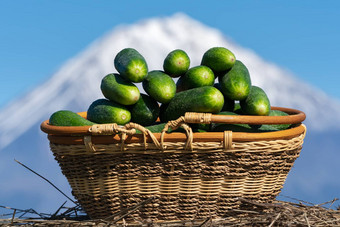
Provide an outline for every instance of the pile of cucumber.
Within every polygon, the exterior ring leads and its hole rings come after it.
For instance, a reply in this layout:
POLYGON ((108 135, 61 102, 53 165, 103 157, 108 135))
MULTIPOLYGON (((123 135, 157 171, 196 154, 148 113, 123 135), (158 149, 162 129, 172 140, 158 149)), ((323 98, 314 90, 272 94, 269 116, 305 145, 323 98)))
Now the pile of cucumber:
MULTIPOLYGON (((185 51, 178 49, 171 51, 165 58, 163 64, 163 70, 157 70, 149 71, 145 58, 136 50, 132 48, 126 48, 120 51, 114 58, 114 66, 117 72, 106 75, 102 80, 100 88, 104 97, 95 101, 88 107, 86 120, 73 111, 61 110, 52 114, 49 120, 50 125, 63 126, 81 126, 108 123, 115 123, 123 125, 131 121, 139 124, 149 129, 153 132, 160 132, 167 121, 174 120, 188 112, 203 112, 217 114, 235 115, 239 114, 248 115, 261 115, 282 116, 288 114, 277 110, 271 110, 270 101, 263 89, 257 86, 252 85, 248 69, 241 61, 237 60, 234 54, 225 47, 214 47, 207 50, 202 57, 201 64, 190 68, 190 59, 185 51), (145 93, 141 93, 135 83, 141 83, 145 93), (176 84, 174 78, 178 78, 176 84)), ((231 130, 251 132, 256 131, 273 131, 287 129, 291 125, 260 125, 252 126, 245 124, 236 124, 232 125, 222 124, 216 124, 206 125, 199 124, 191 126, 198 132, 231 130)))

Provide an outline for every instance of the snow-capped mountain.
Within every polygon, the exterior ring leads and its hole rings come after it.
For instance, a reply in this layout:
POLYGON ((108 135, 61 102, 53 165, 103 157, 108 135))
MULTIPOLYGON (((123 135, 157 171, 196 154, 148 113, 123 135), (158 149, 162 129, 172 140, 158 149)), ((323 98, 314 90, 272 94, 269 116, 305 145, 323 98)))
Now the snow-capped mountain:
MULTIPOLYGON (((0 160, 0 175, 9 166, 8 159, 11 163, 15 154, 45 172, 52 172, 60 174, 54 179, 61 184, 66 184, 56 164, 48 150, 48 142, 44 133, 40 132, 39 126, 42 121, 48 119, 51 114, 57 110, 66 109, 77 112, 86 111, 89 105, 95 100, 103 97, 100 90, 101 79, 107 74, 115 71, 113 64, 114 57, 122 48, 131 47, 136 49, 145 57, 150 70, 162 69, 163 61, 166 55, 171 51, 178 48, 186 51, 191 59, 191 66, 199 65, 204 52, 214 46, 222 46, 229 49, 248 67, 253 84, 261 87, 267 92, 272 105, 299 109, 305 112, 307 116, 305 123, 309 130, 320 132, 325 129, 330 128, 340 131, 340 103, 328 96, 320 90, 307 84, 282 68, 263 59, 252 51, 238 45, 216 29, 208 27, 194 20, 183 14, 176 14, 170 17, 149 19, 132 25, 117 27, 97 40, 81 53, 68 61, 48 80, 21 98, 13 101, 10 105, 0 111, 0 119, 7 119, 0 122, 0 149, 4 158, 0 160)), ((8 193, 16 191, 8 184, 2 190, 8 193)), ((15 184, 13 177, 6 175, 5 179, 15 184)), ((14 174, 19 180, 23 177, 19 174, 14 174)), ((142 91, 141 84, 137 84, 142 91)))

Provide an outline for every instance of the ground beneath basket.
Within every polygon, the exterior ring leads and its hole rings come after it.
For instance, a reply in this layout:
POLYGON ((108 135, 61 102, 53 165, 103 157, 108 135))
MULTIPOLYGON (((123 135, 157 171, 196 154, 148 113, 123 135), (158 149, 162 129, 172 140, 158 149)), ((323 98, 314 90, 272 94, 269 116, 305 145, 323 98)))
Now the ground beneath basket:
POLYGON ((240 198, 244 203, 249 203, 253 209, 242 210, 233 209, 224 217, 220 219, 214 219, 210 218, 202 219, 197 218, 193 220, 163 222, 159 222, 147 220, 134 220, 127 223, 126 218, 138 209, 127 211, 119 216, 111 217, 107 219, 95 220, 88 220, 86 216, 75 215, 62 217, 57 215, 45 219, 19 218, 15 218, 15 211, 12 218, 4 219, 0 219, 0 225, 5 226, 21 225, 30 226, 170 226, 256 226, 340 226, 340 208, 332 208, 332 206, 337 199, 320 204, 311 204, 307 202, 301 201, 294 202, 278 201, 271 203, 258 203, 253 201, 240 198))

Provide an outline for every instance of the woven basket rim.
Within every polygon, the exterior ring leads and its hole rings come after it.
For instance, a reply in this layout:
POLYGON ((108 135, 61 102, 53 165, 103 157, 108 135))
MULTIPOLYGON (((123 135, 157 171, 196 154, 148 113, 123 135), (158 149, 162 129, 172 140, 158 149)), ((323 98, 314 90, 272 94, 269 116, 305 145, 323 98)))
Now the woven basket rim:
MULTIPOLYGON (((289 129, 277 131, 269 132, 252 133, 244 132, 232 132, 232 141, 236 142, 259 141, 264 141, 285 139, 290 139, 305 133, 306 129, 305 124, 300 124, 289 129)), ((84 145, 86 135, 81 135, 77 134, 71 135, 57 135, 49 134, 48 138, 51 143, 61 144, 68 145, 84 145)), ((225 136, 223 132, 202 132, 200 133, 193 133, 193 142, 219 142, 223 141, 225 136)), ((122 139, 120 135, 90 135, 92 144, 116 144, 121 143, 122 139)), ((172 132, 174 133, 165 134, 164 138, 164 142, 172 142, 174 143, 181 142, 185 143, 188 139, 186 134, 181 132, 172 132)), ((128 136, 123 143, 129 144, 134 143, 144 143, 144 138, 143 134, 136 134, 128 136)), ((161 139, 161 133, 152 133, 159 142, 161 139)), ((151 137, 147 136, 145 142, 148 143, 152 143, 151 137)))
MULTIPOLYGON (((277 123, 279 118, 280 123, 286 122, 285 123, 289 122, 296 125, 289 129, 271 132, 232 132, 232 141, 255 141, 264 140, 287 139, 297 136, 305 132, 306 128, 301 122, 305 119, 305 115, 302 111, 294 109, 279 107, 273 107, 271 108, 283 111, 289 114, 288 116, 240 116, 236 115, 236 120, 226 118, 226 121, 231 122, 239 122, 239 117, 247 117, 240 120, 244 123, 244 120, 250 119, 250 121, 260 122, 264 122, 268 123, 269 118, 269 124, 274 122, 277 123)), ((105 135, 92 135, 89 130, 92 126, 57 126, 49 125, 47 120, 41 124, 41 130, 48 134, 48 138, 52 143, 63 144, 84 144, 84 137, 91 135, 91 141, 95 144, 102 144, 121 143, 121 136, 117 134, 105 135)), ((205 132, 203 133, 193 133, 193 142, 215 142, 222 141, 225 137, 224 132, 205 132)), ((173 132, 164 136, 164 141, 169 142, 183 142, 187 141, 187 134, 180 132, 173 132)), ((135 143, 152 142, 151 138, 147 135, 146 139, 143 134, 135 134, 127 137, 124 143, 135 143)), ((159 142, 161 138, 161 133, 152 133, 159 142)), ((211 115, 217 117, 217 122, 225 122, 224 117, 221 121, 219 117, 222 115, 211 115)), ((86 112, 79 112, 81 116, 86 117, 86 112)), ((230 115, 226 115, 224 116, 231 117, 230 115)))
MULTIPOLYGON (((262 116, 240 115, 212 115, 213 120, 215 123, 238 124, 243 124, 241 123, 248 124, 297 124, 301 123, 305 120, 306 116, 304 112, 296 109, 280 107, 271 107, 272 110, 280 110, 289 114, 288 116, 262 116)), ((89 134, 89 128, 92 126, 54 126, 49 124, 49 119, 42 122, 40 127, 42 131, 48 134, 59 135, 85 134, 89 134)), ((88 112, 79 112, 78 114, 85 118, 86 118, 88 112)))

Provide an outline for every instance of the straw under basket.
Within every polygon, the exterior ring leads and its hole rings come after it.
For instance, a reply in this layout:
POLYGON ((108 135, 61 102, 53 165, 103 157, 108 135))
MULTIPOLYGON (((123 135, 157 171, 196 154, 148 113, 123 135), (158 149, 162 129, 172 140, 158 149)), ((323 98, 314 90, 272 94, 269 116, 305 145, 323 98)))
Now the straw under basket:
MULTIPOLYGON (((105 218, 123 210, 133 207, 145 200, 149 201, 132 214, 132 219, 150 219, 156 221, 190 220, 194 218, 223 217, 230 209, 245 208, 238 198, 240 197, 261 202, 271 202, 278 195, 293 164, 301 151, 306 128, 301 122, 305 119, 305 114, 299 110, 277 107, 271 107, 287 112, 289 116, 231 116, 215 115, 204 113, 188 113, 175 121, 169 121, 162 133, 152 133, 141 126, 133 123, 120 127, 115 124, 71 127, 52 126, 45 120, 41 125, 41 129, 48 134, 51 149, 63 172, 72 188, 72 193, 92 219, 105 218), (193 133, 187 123, 218 123, 235 124, 239 123, 258 124, 294 124, 290 129, 272 132, 253 133, 235 132, 230 131, 220 132, 193 133), (173 128, 182 127, 184 132, 165 133, 169 127, 173 128), (143 133, 136 135, 136 129, 143 133)), ((82 111, 81 116, 86 117, 86 113, 82 111)))

